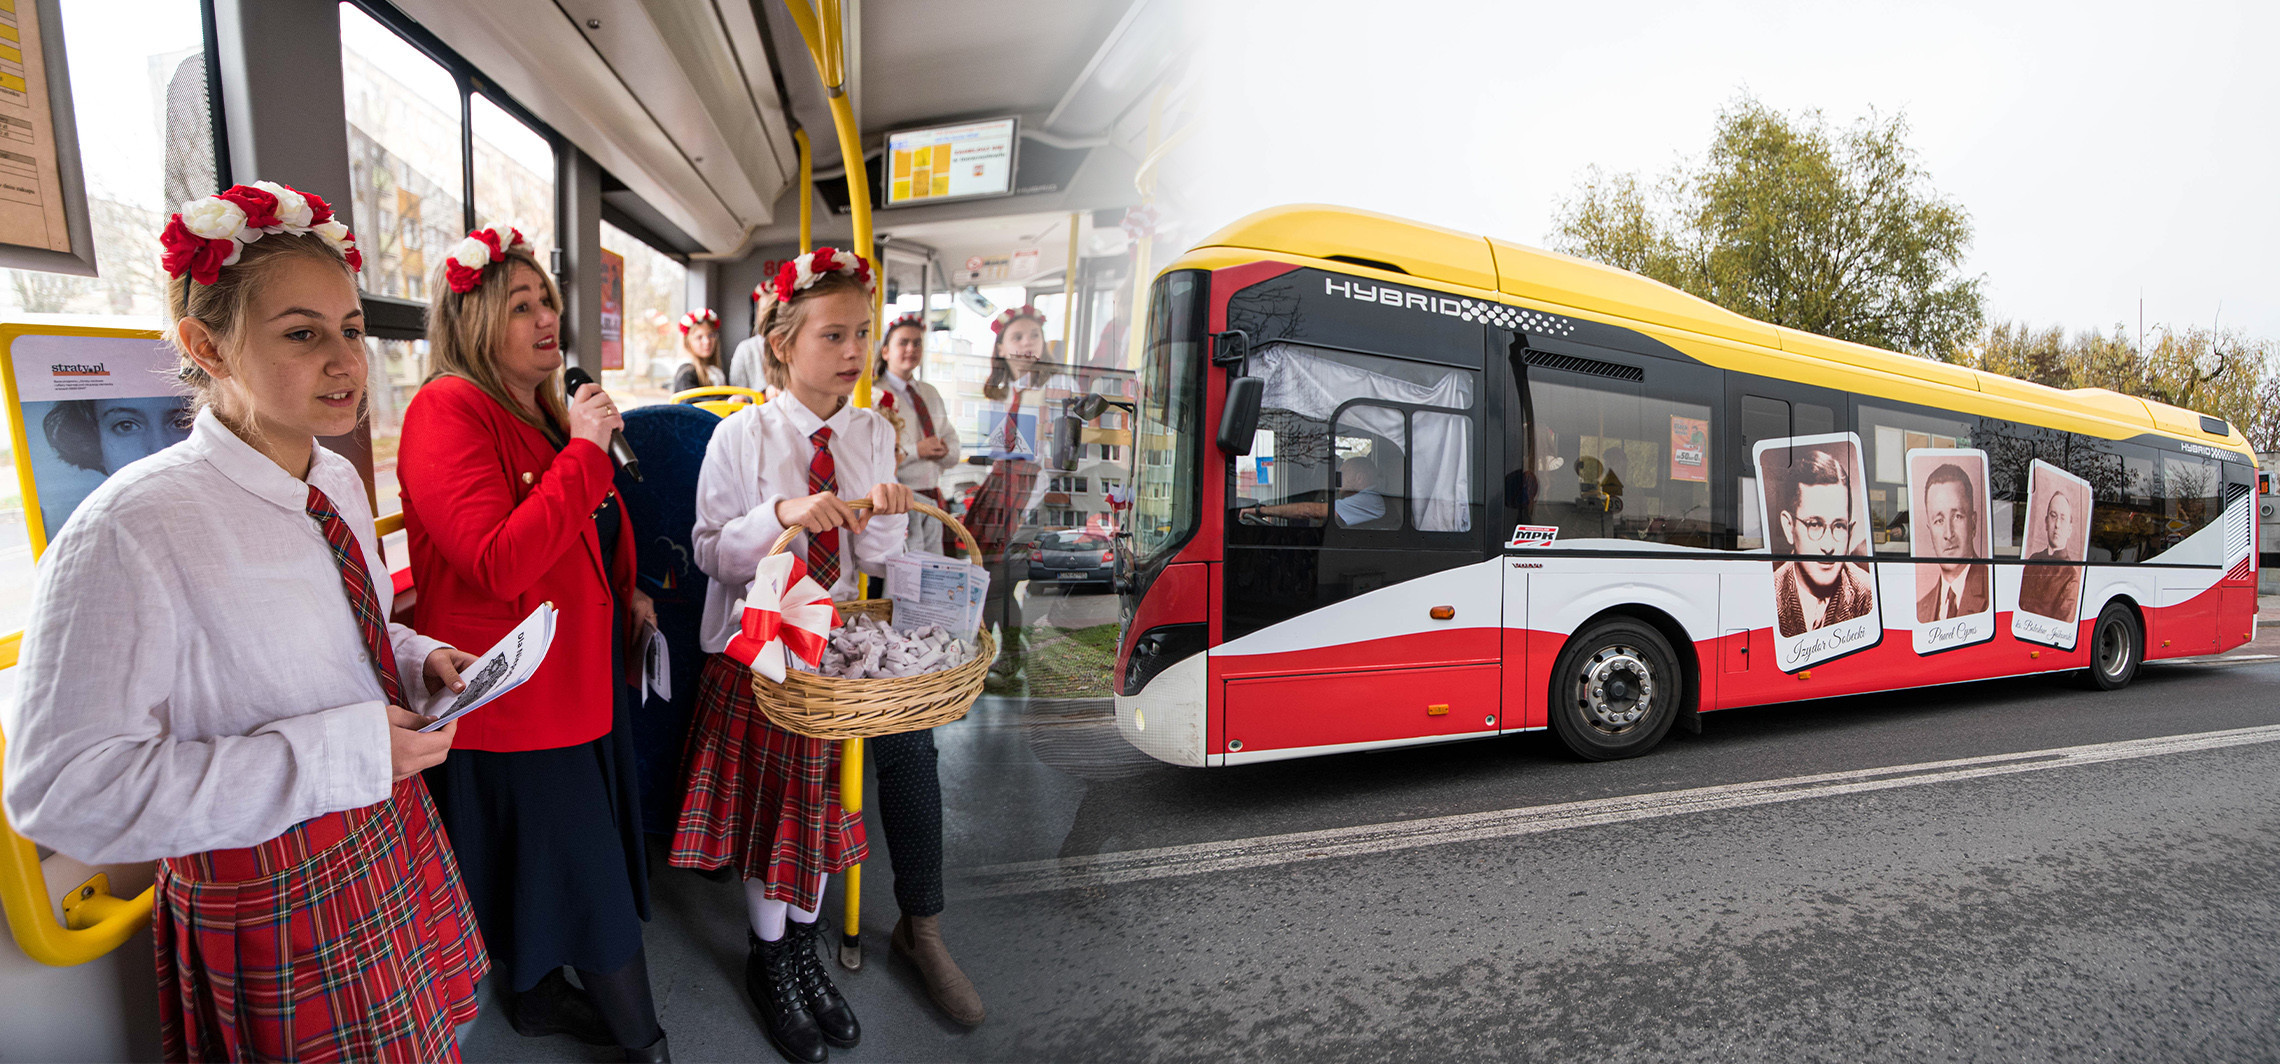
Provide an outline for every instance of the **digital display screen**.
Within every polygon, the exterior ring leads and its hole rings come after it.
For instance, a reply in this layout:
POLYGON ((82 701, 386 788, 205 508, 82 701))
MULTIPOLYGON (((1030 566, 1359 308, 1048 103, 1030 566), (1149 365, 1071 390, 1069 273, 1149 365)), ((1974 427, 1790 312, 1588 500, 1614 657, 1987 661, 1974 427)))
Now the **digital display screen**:
POLYGON ((887 207, 1011 194, 1013 188, 1018 119, 1007 118, 890 133, 887 144, 887 207))

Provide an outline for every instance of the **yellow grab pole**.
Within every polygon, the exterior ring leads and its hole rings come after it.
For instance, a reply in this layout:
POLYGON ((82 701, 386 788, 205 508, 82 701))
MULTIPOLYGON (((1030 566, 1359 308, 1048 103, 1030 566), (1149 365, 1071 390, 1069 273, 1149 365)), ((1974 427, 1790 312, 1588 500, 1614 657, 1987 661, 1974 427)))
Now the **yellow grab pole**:
POLYGON ((799 204, 799 252, 804 255, 813 250, 812 229, 812 210, 814 197, 812 155, 810 142, 804 128, 793 132, 797 153, 799 175, 798 180, 799 204))
MULTIPOLYGON (((800 32, 821 78, 833 119, 848 188, 854 233, 852 251, 868 260, 873 260, 873 230, 867 172, 860 137, 844 84, 844 55, 839 0, 785 0, 786 8, 800 32)), ((860 864, 850 866, 844 874, 845 920, 839 958, 843 968, 860 969, 862 961, 860 942, 860 864)), ((843 741, 840 786, 842 802, 847 812, 861 814, 863 792, 862 779, 863 746, 860 738, 843 741)), ((859 407, 871 406, 874 358, 866 356, 852 401, 859 407)), ((873 334, 877 332, 879 303, 872 300, 873 334)), ((883 271, 874 260, 874 281, 884 287, 883 271)), ((808 235, 803 224, 803 247, 808 235)), ((803 199, 803 222, 807 208, 803 199)))

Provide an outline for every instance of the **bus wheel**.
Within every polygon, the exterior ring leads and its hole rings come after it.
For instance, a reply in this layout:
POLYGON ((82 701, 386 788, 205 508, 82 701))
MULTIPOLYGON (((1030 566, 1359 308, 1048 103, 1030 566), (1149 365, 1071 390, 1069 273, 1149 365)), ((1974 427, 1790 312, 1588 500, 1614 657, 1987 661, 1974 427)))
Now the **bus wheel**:
POLYGON ((2121 601, 2108 603, 2094 626, 2091 642, 2091 667, 2084 672, 2088 685, 2097 690, 2117 690, 2129 684, 2135 676, 2143 657, 2143 637, 2135 613, 2121 601))
POLYGON ((1594 626, 1570 640, 1560 656, 1551 680, 1550 724, 1563 743, 1574 754, 1588 760, 1611 760, 1644 755, 1662 740, 1676 719, 1685 694, 1684 676, 1666 639, 1650 625, 1634 620, 1612 620, 1594 626))

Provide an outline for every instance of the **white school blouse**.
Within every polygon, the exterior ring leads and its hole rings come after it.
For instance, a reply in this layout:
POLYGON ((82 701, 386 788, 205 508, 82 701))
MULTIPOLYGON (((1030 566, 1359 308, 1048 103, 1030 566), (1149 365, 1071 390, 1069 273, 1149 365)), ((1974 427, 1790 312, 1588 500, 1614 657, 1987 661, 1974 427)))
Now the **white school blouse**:
MULTIPOLYGON (((841 499, 865 498, 875 484, 895 482, 894 431, 889 423, 875 412, 845 404, 824 420, 788 393, 773 401, 734 412, 713 431, 700 472, 692 540, 697 565, 712 579, 705 597, 700 646, 707 653, 721 653, 740 627, 738 603, 746 594, 757 567, 786 527, 776 517, 776 503, 813 494, 808 487, 809 466, 815 451, 809 436, 824 425, 834 430, 829 444, 841 499)), ((841 536, 841 576, 830 589, 835 599, 853 598, 857 570, 881 576, 885 558, 904 552, 907 517, 896 515, 871 520, 863 534, 841 536)), ((804 560, 808 538, 803 533, 788 550, 804 560)))
MULTIPOLYGON (((81 504, 39 561, 31 618, 22 645, 19 700, 0 708, 0 729, 6 737, 3 804, 20 833, 90 863, 142 861, 260 843, 313 816, 379 803, 390 795, 392 766, 385 701, 330 548, 305 510, 309 482, 322 489, 357 536, 383 612, 392 607, 392 584, 376 548, 364 485, 349 460, 318 446, 307 483, 288 474, 205 411, 188 439, 116 472, 81 504)), ((424 659, 442 643, 391 624, 391 644, 408 695, 422 692, 424 659)))
POLYGON ((895 395, 902 426, 899 443, 905 458, 896 468, 896 475, 902 483, 917 491, 938 489, 942 472, 955 466, 962 460, 962 444, 954 423, 938 391, 926 382, 903 380, 890 371, 876 380, 881 388, 895 395), (913 403, 924 402, 938 437, 947 447, 946 455, 933 459, 919 458, 916 453, 917 442, 925 437, 913 403))

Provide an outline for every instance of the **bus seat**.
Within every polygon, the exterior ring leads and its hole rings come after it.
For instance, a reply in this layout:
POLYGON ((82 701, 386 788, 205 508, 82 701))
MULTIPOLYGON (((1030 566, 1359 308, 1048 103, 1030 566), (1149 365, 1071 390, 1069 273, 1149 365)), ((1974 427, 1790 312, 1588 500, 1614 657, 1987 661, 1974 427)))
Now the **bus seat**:
MULTIPOLYGON (((631 721, 641 793, 645 831, 671 834, 680 808, 685 782, 682 759, 704 656, 699 646, 699 630, 708 577, 694 565, 691 542, 698 476, 709 438, 723 418, 696 405, 662 404, 625 410, 623 431, 629 446, 640 458, 645 479, 637 483, 620 471, 615 485, 628 510, 637 547, 637 586, 654 600, 660 630, 668 645, 671 700, 660 700, 644 688, 631 721)), ((628 646, 628 668, 638 670, 640 646, 628 646)))

